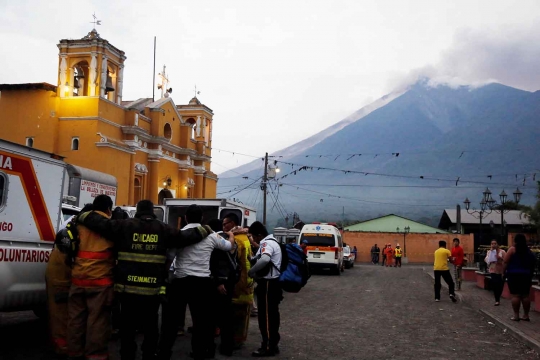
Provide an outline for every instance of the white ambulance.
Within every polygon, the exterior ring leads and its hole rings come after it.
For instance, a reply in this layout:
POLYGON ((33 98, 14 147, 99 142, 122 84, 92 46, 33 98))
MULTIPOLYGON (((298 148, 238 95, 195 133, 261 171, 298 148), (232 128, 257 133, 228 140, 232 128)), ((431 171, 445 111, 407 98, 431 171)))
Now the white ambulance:
POLYGON ((68 171, 67 165, 59 156, 5 141, 0 139, 0 311, 32 310, 43 310, 46 301, 45 270, 55 238, 56 232, 64 226, 66 221, 80 210, 77 206, 64 203, 64 199, 78 204, 78 199, 69 190, 69 184, 74 182, 68 171))
POLYGON ((320 268, 329 269, 335 274, 339 276, 344 269, 343 262, 343 245, 342 236, 335 224, 317 223, 313 223, 304 225, 300 233, 298 244, 302 244, 305 240, 307 243, 307 255, 310 268, 320 268))
POLYGON ((256 221, 256 209, 227 199, 179 199, 169 198, 164 200, 164 205, 155 207, 154 212, 159 219, 177 228, 181 228, 186 225, 184 222, 184 216, 187 209, 191 204, 197 204, 203 209, 203 224, 206 224, 209 220, 216 219, 222 220, 230 214, 235 214, 238 218, 240 222, 239 226, 245 227, 249 227, 252 223, 256 221))

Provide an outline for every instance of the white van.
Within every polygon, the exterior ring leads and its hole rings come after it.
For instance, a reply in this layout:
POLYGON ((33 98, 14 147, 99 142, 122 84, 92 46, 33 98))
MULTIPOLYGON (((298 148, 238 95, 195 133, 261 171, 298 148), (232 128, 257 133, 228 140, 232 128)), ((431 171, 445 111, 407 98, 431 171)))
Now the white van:
POLYGON ((306 224, 302 229, 299 237, 298 244, 305 240, 307 241, 307 255, 310 267, 315 268, 329 268, 335 275, 340 275, 343 270, 343 245, 341 233, 336 226, 329 224, 320 224, 306 224))

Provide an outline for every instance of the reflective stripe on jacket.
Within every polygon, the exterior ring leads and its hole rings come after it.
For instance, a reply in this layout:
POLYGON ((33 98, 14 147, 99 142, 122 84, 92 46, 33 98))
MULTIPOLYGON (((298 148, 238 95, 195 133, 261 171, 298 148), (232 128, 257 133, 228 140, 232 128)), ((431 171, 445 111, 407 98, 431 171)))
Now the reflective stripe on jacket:
POLYGON ((398 249, 397 247, 395 250, 395 257, 402 257, 402 249, 400 248, 398 249))
MULTIPOLYGON (((113 284, 113 272, 115 265, 115 260, 113 251, 114 243, 81 225, 77 225, 80 240, 78 252, 75 257, 72 272, 72 284, 83 287, 98 287, 109 286, 113 284)), ((105 218, 110 218, 106 213, 96 211, 96 213, 105 218)))

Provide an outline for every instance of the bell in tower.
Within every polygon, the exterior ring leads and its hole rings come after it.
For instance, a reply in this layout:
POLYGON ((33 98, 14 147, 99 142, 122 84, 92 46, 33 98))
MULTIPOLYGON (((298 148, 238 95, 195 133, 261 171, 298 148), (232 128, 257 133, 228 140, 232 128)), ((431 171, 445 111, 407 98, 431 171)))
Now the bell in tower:
POLYGON ((107 79, 105 89, 105 94, 108 94, 108 92, 113 92, 115 89, 113 85, 112 78, 109 71, 107 71, 107 79))
POLYGON ((74 40, 62 39, 58 45, 59 51, 59 71, 57 92, 59 97, 84 96, 100 96, 121 105, 122 97, 123 73, 124 63, 126 59, 125 53, 112 45, 106 40, 101 38, 97 31, 93 29, 83 38, 74 40))

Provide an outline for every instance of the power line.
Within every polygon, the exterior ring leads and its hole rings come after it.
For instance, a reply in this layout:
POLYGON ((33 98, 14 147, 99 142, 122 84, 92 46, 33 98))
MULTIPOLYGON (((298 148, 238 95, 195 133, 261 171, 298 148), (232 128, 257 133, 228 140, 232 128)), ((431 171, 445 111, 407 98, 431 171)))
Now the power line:
MULTIPOLYGON (((512 186, 516 184, 499 183, 480 181, 462 180, 460 176, 456 176, 454 179, 442 178, 438 178, 421 175, 402 175, 381 173, 360 171, 344 169, 340 169, 317 166, 305 165, 276 160, 274 162, 293 166, 300 167, 280 177, 278 180, 284 179, 290 175, 295 175, 299 172, 309 170, 324 170, 340 172, 347 174, 358 174, 366 176, 368 175, 385 177, 411 179, 416 179, 436 181, 455 182, 455 187, 460 183, 487 184, 493 185, 512 186)), ((484 175, 491 180, 494 175, 484 175)))
POLYGON ((296 186, 286 185, 297 189, 301 189, 305 191, 311 192, 316 194, 323 195, 330 197, 335 198, 346 200, 352 200, 367 203, 386 205, 407 206, 426 206, 445 207, 449 205, 435 204, 409 204, 399 203, 385 202, 381 202, 366 200, 358 198, 344 196, 327 193, 321 192, 300 187, 296 186))

